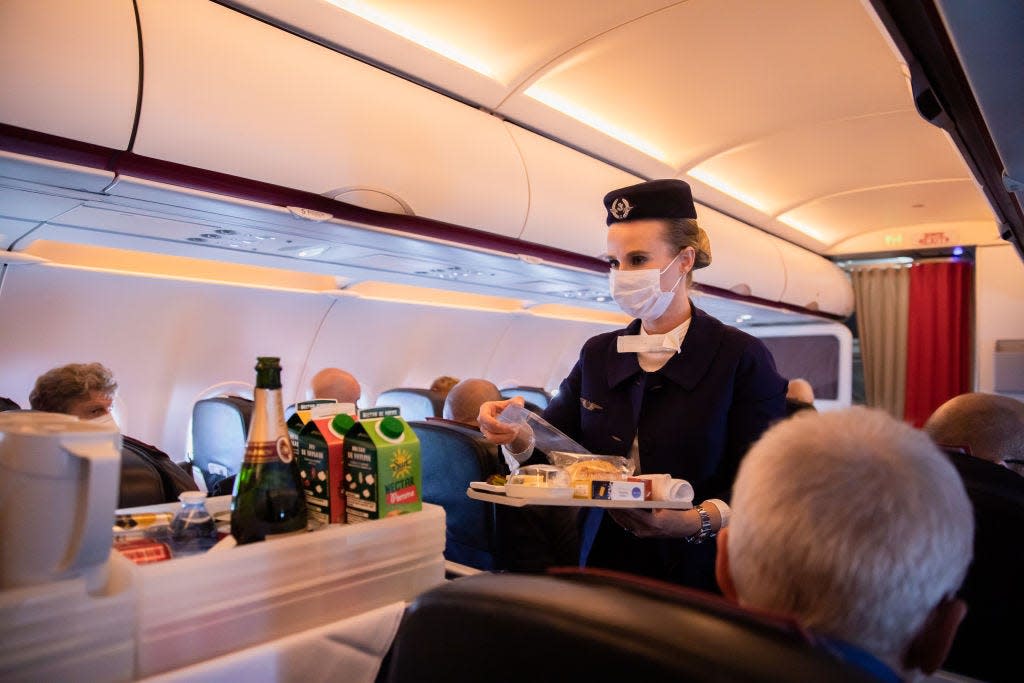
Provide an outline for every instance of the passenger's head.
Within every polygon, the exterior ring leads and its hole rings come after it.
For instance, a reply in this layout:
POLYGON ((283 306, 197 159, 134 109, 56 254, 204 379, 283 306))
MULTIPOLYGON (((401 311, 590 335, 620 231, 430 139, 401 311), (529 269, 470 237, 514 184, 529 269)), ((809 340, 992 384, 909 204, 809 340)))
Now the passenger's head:
POLYGON ((718 578, 724 592, 747 606, 792 616, 808 628, 865 649, 899 669, 930 671, 941 665, 965 609, 955 597, 972 557, 973 511, 957 471, 926 435, 880 411, 860 407, 831 413, 804 412, 771 428, 751 449, 742 462, 734 485, 731 522, 719 542, 718 578))
POLYGON ((438 394, 444 399, 455 385, 459 383, 460 379, 450 376, 443 375, 438 377, 434 380, 429 388, 429 390, 438 394))
POLYGON ((102 418, 109 414, 117 387, 111 371, 99 363, 74 363, 49 370, 37 379, 29 397, 31 409, 43 411, 69 414, 84 419, 93 419, 102 418))
POLYGON ((477 420, 480 408, 483 403, 489 401, 499 401, 503 398, 497 386, 484 379, 471 378, 460 381, 451 389, 446 398, 443 410, 443 418, 475 427, 479 426, 477 420))
POLYGON ((815 398, 812 385, 807 380, 800 378, 796 378, 788 381, 786 398, 808 404, 813 404, 815 398))
POLYGON ((654 322, 662 319, 675 324, 688 305, 688 289, 692 279, 692 270, 711 264, 710 244, 706 233, 697 225, 695 208, 689 186, 681 180, 656 180, 609 192, 603 200, 607 213, 607 254, 610 270, 610 287, 613 298, 623 311, 632 317, 640 318, 649 330, 664 324, 654 322))
POLYGON ((310 383, 310 388, 314 398, 321 398, 334 399, 340 403, 348 403, 357 404, 361 396, 361 386, 354 376, 347 372, 338 368, 325 368, 314 375, 310 383))
POLYGON ((958 447, 967 449, 973 456, 995 463, 1002 463, 1007 460, 1024 460, 1024 403, 1009 397, 985 393, 965 393, 948 400, 933 412, 924 426, 924 431, 940 446, 958 447))

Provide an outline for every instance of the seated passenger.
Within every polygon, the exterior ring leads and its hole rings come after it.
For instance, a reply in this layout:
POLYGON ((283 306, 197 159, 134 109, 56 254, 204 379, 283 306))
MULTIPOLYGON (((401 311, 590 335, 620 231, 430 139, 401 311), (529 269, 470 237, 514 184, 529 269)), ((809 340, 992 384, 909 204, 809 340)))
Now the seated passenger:
POLYGON ((446 399, 448 394, 455 385, 459 383, 460 379, 450 376, 443 375, 438 377, 434 380, 429 388, 430 391, 438 395, 438 396, 442 402, 446 399))
POLYGON ((498 388, 490 381, 483 379, 470 378, 461 381, 454 385, 447 394, 443 409, 443 418, 478 430, 478 416, 480 405, 486 401, 503 400, 498 388))
POLYGON ((774 425, 751 449, 741 464, 733 490, 731 523, 720 533, 716 574, 724 594, 744 606, 789 616, 826 640, 825 646, 841 659, 882 681, 913 680, 916 669, 929 674, 941 666, 967 608, 957 594, 971 561, 973 530, 970 502, 955 469, 925 435, 879 411, 860 407, 833 413, 804 413, 774 425))
POLYGON ((1019 664, 1017 633, 1006 625, 1016 622, 1024 611, 1024 477, 1012 469, 1014 460, 1024 460, 1024 403, 1009 397, 984 393, 968 393, 954 397, 935 410, 924 426, 924 431, 941 447, 946 448, 951 461, 960 473, 973 506, 976 526, 974 557, 961 593, 970 608, 954 642, 946 667, 950 671, 989 681, 1010 680, 1019 664))
MULTIPOLYGON (((552 507, 516 508, 496 506, 499 535, 498 542, 499 563, 502 568, 512 571, 542 571, 551 566, 577 565, 579 558, 579 543, 575 510, 552 507)), ((497 385, 485 379, 467 378, 452 387, 445 401, 443 413, 445 419, 479 430, 477 418, 482 404, 488 401, 503 400, 497 385)))
MULTIPOLYGON (((118 386, 111 371, 99 363, 74 363, 49 370, 38 378, 30 395, 30 406, 35 410, 68 414, 92 423, 117 426, 110 409, 118 386)), ((196 483, 186 471, 177 465, 164 453, 155 447, 122 434, 122 459, 119 507, 125 507, 176 502, 181 492, 198 490, 196 483)))
POLYGON ((361 396, 361 388, 359 383, 353 375, 338 368, 331 367, 320 370, 311 380, 310 387, 312 398, 331 398, 336 400, 340 403, 350 403, 356 406, 361 396))
POLYGON ((801 378, 796 378, 789 381, 787 385, 786 402, 786 415, 789 417, 803 410, 816 410, 814 404, 814 394, 812 385, 806 380, 801 378))

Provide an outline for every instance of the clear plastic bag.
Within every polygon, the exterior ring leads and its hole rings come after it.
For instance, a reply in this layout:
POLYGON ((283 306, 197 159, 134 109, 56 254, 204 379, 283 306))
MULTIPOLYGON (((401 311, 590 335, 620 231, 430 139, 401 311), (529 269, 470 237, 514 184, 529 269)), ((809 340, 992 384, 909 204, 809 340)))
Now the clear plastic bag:
POLYGON ((607 481, 624 480, 633 475, 634 467, 633 461, 625 457, 553 451, 548 453, 548 459, 553 465, 564 468, 571 481, 575 498, 591 498, 591 481, 607 481))
POLYGON ((538 415, 515 403, 509 403, 498 416, 499 421, 516 425, 524 425, 533 431, 534 447, 549 454, 556 451, 585 454, 590 452, 538 415))

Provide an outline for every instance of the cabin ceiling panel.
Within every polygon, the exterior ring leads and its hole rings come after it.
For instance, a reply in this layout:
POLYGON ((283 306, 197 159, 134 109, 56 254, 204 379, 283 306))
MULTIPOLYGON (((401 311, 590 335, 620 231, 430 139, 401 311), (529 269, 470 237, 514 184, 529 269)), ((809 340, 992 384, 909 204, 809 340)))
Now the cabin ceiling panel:
POLYGON ((228 3, 350 52, 369 56, 383 64, 487 107, 497 107, 513 88, 546 66, 554 58, 584 42, 626 22, 672 4, 679 0, 632 0, 626 3, 603 0, 526 0, 519 2, 481 2, 473 0, 449 0, 445 2, 392 1, 388 0, 305 2, 290 0, 233 0, 228 3))
POLYGON ((722 153, 703 162, 690 172, 696 175, 725 178, 769 214, 776 216, 813 200, 841 192, 886 185, 920 182, 935 178, 967 180, 969 176, 968 170, 947 137, 940 129, 924 125, 915 110, 905 109, 898 111, 826 122, 787 131, 722 153))
POLYGON ((830 120, 905 107, 909 96, 904 77, 860 3, 810 0, 764 3, 737 0, 695 0, 678 4, 607 33, 558 60, 519 97, 543 98, 551 95, 585 110, 620 130, 631 131, 649 155, 681 171, 727 148, 821 120, 830 120), (845 49, 834 49, 838 41, 845 49))
POLYGON ((808 226, 826 226, 827 233, 822 239, 834 243, 865 231, 897 228, 910 229, 918 225, 931 224, 943 221, 970 221, 991 219, 990 208, 978 191, 973 179, 955 179, 906 184, 855 191, 824 198, 807 204, 785 214, 781 219, 808 226))

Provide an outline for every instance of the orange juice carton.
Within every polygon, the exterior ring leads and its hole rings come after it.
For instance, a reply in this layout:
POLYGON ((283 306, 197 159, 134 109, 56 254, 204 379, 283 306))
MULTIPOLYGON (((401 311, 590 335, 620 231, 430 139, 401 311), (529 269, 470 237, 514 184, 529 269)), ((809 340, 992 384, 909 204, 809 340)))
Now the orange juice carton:
POLYGON ((311 406, 305 423, 297 435, 296 453, 309 516, 320 524, 345 523, 345 494, 343 489, 345 436, 355 423, 355 407, 351 404, 328 402, 311 406))
POLYGON ((419 441, 411 427, 399 416, 396 408, 379 408, 360 411, 360 419, 346 435, 344 448, 345 462, 346 518, 348 523, 356 523, 421 510, 422 480, 419 441))

